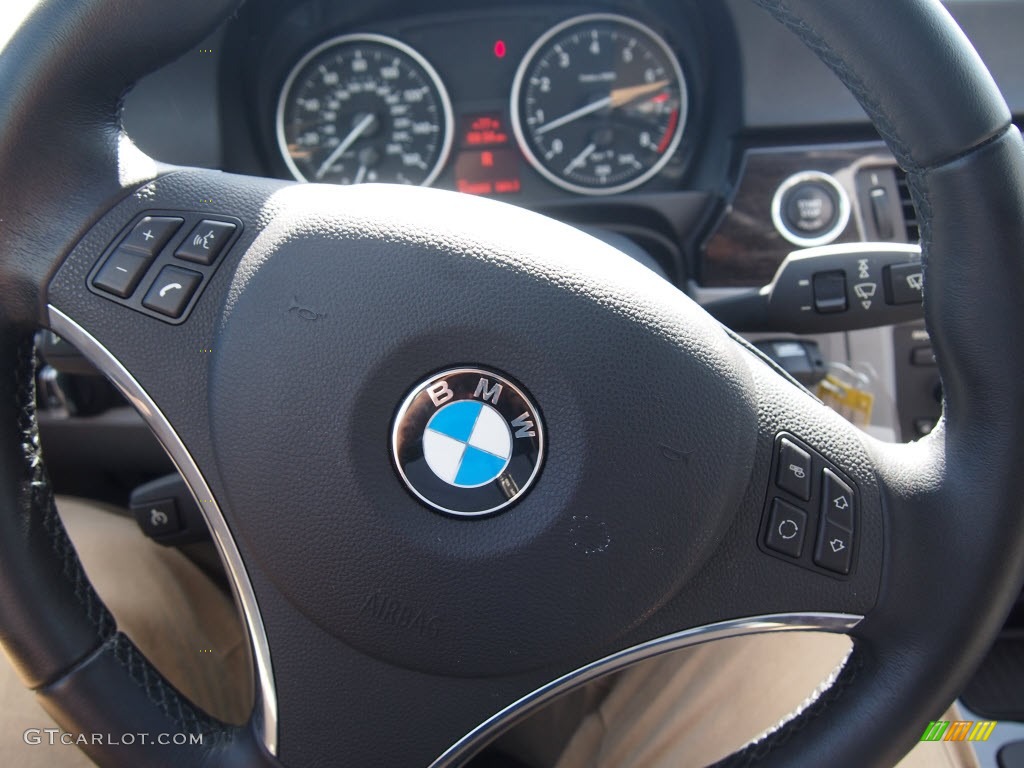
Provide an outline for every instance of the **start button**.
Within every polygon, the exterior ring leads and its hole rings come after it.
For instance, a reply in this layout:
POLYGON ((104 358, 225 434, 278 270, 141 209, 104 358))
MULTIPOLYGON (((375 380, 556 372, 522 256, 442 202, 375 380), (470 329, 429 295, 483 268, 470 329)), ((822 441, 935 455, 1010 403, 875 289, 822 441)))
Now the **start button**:
POLYGON ((773 200, 772 213, 775 226, 784 238, 795 245, 806 247, 825 245, 834 241, 845 229, 849 221, 850 209, 849 199, 845 191, 833 177, 820 172, 804 172, 790 177, 778 189, 773 200))

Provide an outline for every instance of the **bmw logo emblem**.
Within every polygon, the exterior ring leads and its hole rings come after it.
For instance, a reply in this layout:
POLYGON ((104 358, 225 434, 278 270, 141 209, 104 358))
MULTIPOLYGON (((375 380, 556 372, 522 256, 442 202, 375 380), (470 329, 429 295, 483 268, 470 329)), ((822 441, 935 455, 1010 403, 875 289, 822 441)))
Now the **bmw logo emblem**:
POLYGON ((477 516, 490 514, 506 508, 522 497, 536 480, 543 460, 544 436, 539 411, 521 387, 494 371, 472 368, 458 368, 436 374, 414 388, 399 408, 392 432, 392 454, 398 473, 410 491, 425 504, 439 511, 458 516, 477 516))

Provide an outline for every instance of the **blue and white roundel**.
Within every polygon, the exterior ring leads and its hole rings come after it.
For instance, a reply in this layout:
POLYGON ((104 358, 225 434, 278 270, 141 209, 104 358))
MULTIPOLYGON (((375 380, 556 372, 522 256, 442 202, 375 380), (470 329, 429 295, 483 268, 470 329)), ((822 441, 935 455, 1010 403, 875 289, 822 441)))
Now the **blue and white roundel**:
POLYGON ((427 464, 436 476, 450 485, 461 488, 474 488, 493 482, 505 471, 512 454, 513 438, 506 419, 494 408, 478 400, 463 400, 448 404, 436 411, 427 424, 422 441, 423 454, 427 464))
POLYGON ((536 484, 544 457, 545 436, 540 412, 522 386, 494 370, 462 366, 437 372, 413 388, 398 408, 391 428, 391 455, 398 477, 413 496, 436 511, 460 517, 489 515, 505 509, 520 500, 536 484))

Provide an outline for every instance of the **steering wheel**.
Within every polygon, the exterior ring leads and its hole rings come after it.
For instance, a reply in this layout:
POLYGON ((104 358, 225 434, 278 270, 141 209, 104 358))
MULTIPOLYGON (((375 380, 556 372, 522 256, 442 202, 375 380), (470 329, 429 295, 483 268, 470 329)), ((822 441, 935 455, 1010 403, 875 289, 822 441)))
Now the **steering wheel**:
POLYGON ((772 368, 685 297, 607 245, 544 217, 497 203, 434 190, 306 185, 156 164, 131 144, 118 126, 119 100, 135 81, 191 47, 232 12, 237 0, 49 2, 36 9, 0 59, 0 372, 0 638, 23 680, 69 732, 150 735, 84 746, 98 764, 114 766, 329 764, 456 765, 531 708, 599 673, 674 648, 732 634, 807 629, 849 633, 855 650, 833 686, 795 719, 731 761, 796 767, 892 765, 959 692, 999 628, 1024 579, 1024 513, 1017 476, 1024 459, 1024 375, 1006 341, 1024 336, 1024 147, 995 84, 958 27, 935 0, 757 0, 810 46, 852 89, 906 171, 922 221, 926 316, 945 392, 944 420, 930 436, 910 445, 887 445, 866 437, 772 368), (56 514, 39 447, 33 403, 33 333, 45 326, 72 342, 122 389, 159 437, 198 497, 231 578, 251 636, 259 697, 252 719, 242 728, 220 723, 185 701, 121 633, 91 587, 56 514), (544 434, 522 460, 540 472, 505 492, 517 503, 476 518, 429 510, 396 469, 392 428, 413 442, 411 463, 423 462, 423 427, 395 416, 404 400, 445 390, 456 400, 491 409, 497 381, 521 390, 544 434), (439 370, 473 368, 488 384, 458 397, 439 370), (191 260, 152 247, 152 225, 175 228, 191 260), (785 471, 806 475, 809 486, 786 492, 785 471), (207 227, 220 254, 203 254, 207 227), (794 555, 793 526, 807 539, 794 555))

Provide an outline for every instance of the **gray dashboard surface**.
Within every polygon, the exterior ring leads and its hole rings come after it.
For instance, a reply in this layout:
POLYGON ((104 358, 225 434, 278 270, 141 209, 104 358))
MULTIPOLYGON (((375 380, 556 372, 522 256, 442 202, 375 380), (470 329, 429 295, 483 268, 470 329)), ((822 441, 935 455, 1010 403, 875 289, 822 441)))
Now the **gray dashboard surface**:
MULTIPOLYGON (((868 119, 860 106, 832 72, 791 33, 748 0, 726 0, 736 24, 743 64, 745 122, 748 128, 792 128, 834 124, 864 123, 868 119)), ((1014 114, 1024 114, 1024 56, 1020 42, 1024 27, 1024 3, 1020 0, 950 0, 944 3, 972 41, 993 74, 1014 114)))

